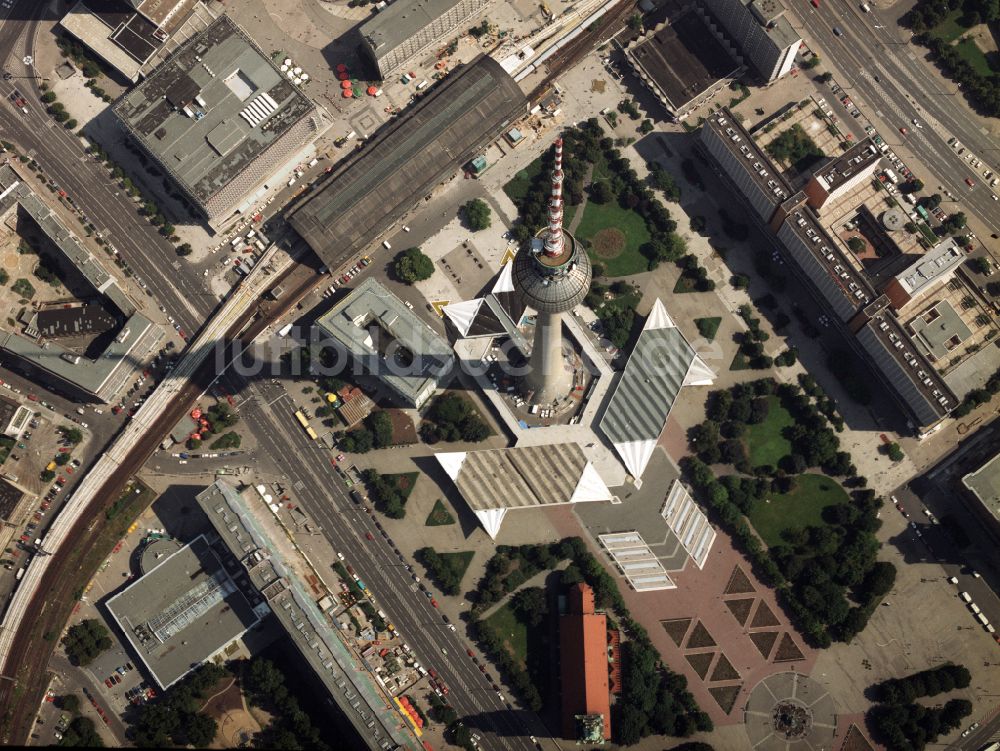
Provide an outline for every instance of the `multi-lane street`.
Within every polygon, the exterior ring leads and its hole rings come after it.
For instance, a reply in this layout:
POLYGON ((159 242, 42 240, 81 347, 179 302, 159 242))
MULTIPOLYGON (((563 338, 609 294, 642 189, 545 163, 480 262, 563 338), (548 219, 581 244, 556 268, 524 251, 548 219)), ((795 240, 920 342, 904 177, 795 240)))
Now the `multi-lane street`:
POLYGON ((526 710, 512 710, 512 700, 505 688, 500 696, 465 653, 473 645, 464 638, 464 624, 457 623, 453 632, 421 590, 414 584, 402 561, 375 527, 373 518, 349 500, 346 488, 329 464, 330 453, 307 440, 292 419, 293 403, 282 387, 263 379, 249 383, 229 369, 222 380, 227 390, 240 395, 239 412, 260 443, 261 452, 269 455, 291 485, 297 503, 322 527, 322 532, 336 550, 343 552, 425 666, 435 668, 451 691, 447 699, 464 718, 465 724, 483 734, 485 748, 533 749, 527 735, 547 736, 537 716, 526 710), (366 540, 366 533, 371 533, 373 540, 366 540))
POLYGON ((9 81, 0 81, 0 126, 4 138, 35 159, 48 177, 60 186, 143 280, 155 300, 162 304, 186 331, 193 333, 199 328, 219 300, 205 288, 201 275, 178 257, 172 244, 162 237, 155 228, 138 215, 136 204, 114 184, 103 165, 85 154, 81 140, 46 114, 33 68, 23 63, 24 56, 34 54, 39 19, 47 12, 47 5, 29 0, 17 0, 11 9, 0 15, 0 67, 14 77, 9 81), (16 87, 28 99, 27 114, 14 107, 8 97, 16 87))
POLYGON ((931 193, 940 185, 949 190, 968 213, 974 214, 995 233, 1000 233, 1000 203, 993 201, 988 183, 981 174, 988 167, 995 171, 1000 164, 1000 149, 991 135, 982 132, 957 99, 963 96, 952 83, 932 74, 920 59, 927 51, 908 42, 909 32, 897 26, 891 11, 882 11, 872 2, 870 12, 865 14, 855 0, 824 0, 817 10, 805 0, 794 0, 792 11, 803 23, 802 34, 828 65, 841 72, 838 81, 870 120, 878 125, 882 137, 905 158, 914 157, 931 172, 920 176, 931 193), (946 142, 956 136, 968 151, 960 157, 946 142), (965 159, 969 152, 975 153, 984 164, 973 170, 965 159), (964 182, 967 177, 976 184, 972 189, 964 182), (834 25, 842 31, 840 37, 833 32, 834 25), (907 136, 900 132, 900 127, 907 128, 907 136), (912 124, 915 118, 922 127, 912 124))

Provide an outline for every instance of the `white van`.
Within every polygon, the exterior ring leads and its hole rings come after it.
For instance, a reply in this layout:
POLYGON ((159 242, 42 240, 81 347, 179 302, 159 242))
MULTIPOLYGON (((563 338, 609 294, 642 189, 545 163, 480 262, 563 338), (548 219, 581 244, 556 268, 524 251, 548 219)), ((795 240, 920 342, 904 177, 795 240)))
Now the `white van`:
POLYGON ((308 162, 308 166, 311 167, 316 166, 314 165, 318 164, 318 158, 314 158, 308 162))
POLYGON ((428 86, 429 82, 425 79, 426 80, 422 80, 418 85, 417 83, 416 90, 418 91, 422 90, 428 86))
POLYGON ((964 592, 960 592, 960 596, 963 601, 967 603, 972 603, 972 599, 971 595, 967 592, 963 591, 964 592))
POLYGON ((981 612, 980 607, 979 609, 978 605, 973 602, 969 604, 969 607, 972 612, 978 616, 981 612))
POLYGON ((861 10, 865 13, 869 13, 871 10, 870 6, 866 3, 861 3, 860 6, 861 10))
POLYGON ((989 626, 990 623, 987 617, 984 614, 980 613, 976 617, 979 622, 984 626, 989 626))
POLYGON ((391 245, 387 240, 383 240, 382 244, 387 250, 391 250, 391 245))

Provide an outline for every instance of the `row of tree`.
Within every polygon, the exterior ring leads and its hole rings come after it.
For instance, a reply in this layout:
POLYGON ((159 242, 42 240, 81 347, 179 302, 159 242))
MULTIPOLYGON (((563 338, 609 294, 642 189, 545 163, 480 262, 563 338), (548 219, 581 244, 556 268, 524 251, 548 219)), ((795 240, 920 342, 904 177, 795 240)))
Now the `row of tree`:
POLYGON ((298 700, 288 687, 285 674, 270 660, 256 656, 243 671, 241 680, 250 704, 265 709, 273 719, 253 740, 253 747, 258 748, 283 749, 294 751, 301 749, 311 749, 315 751, 329 751, 330 747, 320 730, 315 726, 307 713, 302 709, 298 700))
POLYGON ((1000 369, 998 369, 987 381, 983 387, 971 390, 951 414, 956 417, 963 417, 967 415, 976 408, 991 401, 994 396, 1000 391, 1000 369))
POLYGON ((367 469, 362 472, 362 477, 365 482, 368 493, 376 508, 390 518, 399 519, 405 517, 405 506, 408 494, 400 490, 397 480, 397 476, 392 475, 384 476, 373 469, 367 469))
POLYGON ((948 663, 901 678, 890 678, 876 685, 874 691, 878 702, 889 704, 904 704, 909 703, 920 697, 933 696, 953 690, 967 688, 971 682, 971 673, 965 666, 948 663))
POLYGON ((378 410, 366 416, 359 427, 346 431, 337 432, 333 437, 337 444, 343 451, 350 453, 366 453, 373 449, 381 449, 391 446, 393 431, 391 418, 388 413, 382 410, 378 410))
POLYGON ((988 75, 981 73, 966 59, 954 45, 930 33, 919 33, 913 37, 913 41, 926 47, 944 75, 959 84, 967 99, 984 115, 991 117, 1000 117, 1000 76, 995 73, 988 75))
POLYGON ((426 569, 428 577, 432 579, 441 591, 445 594, 454 596, 460 593, 461 580, 466 567, 454 565, 458 558, 441 556, 433 547, 422 547, 415 552, 415 558, 426 569))

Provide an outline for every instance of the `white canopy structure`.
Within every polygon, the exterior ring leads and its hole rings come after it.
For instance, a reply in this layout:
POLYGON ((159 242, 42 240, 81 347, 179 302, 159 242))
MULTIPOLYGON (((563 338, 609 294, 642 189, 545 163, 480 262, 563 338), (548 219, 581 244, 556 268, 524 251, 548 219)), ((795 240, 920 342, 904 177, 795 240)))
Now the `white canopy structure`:
POLYGON ((599 429, 606 436, 633 477, 641 477, 651 457, 669 414, 683 386, 713 385, 716 374, 698 355, 670 317, 661 301, 656 299, 630 357, 600 420, 599 429))
POLYGON ((496 538, 508 510, 563 504, 611 500, 612 494, 578 443, 563 443, 557 444, 466 452, 447 452, 434 455, 491 538, 496 538))

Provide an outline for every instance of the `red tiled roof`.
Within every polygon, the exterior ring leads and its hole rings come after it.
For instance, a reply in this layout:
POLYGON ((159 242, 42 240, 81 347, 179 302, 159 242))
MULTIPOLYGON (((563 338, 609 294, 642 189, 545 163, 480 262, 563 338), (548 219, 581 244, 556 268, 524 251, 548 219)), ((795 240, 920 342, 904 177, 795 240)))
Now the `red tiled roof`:
POLYGON ((609 739, 611 735, 610 722, 610 701, 607 626, 606 615, 594 613, 594 598, 592 589, 588 585, 580 583, 571 588, 568 598, 569 613, 560 618, 561 673, 562 679, 562 715, 563 736, 574 740, 576 733, 574 716, 600 713, 604 718, 604 738, 609 739))

